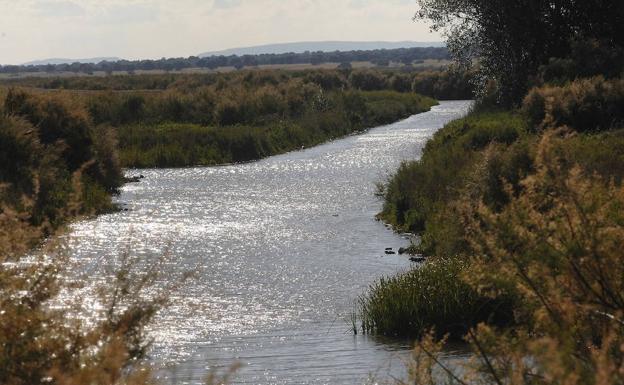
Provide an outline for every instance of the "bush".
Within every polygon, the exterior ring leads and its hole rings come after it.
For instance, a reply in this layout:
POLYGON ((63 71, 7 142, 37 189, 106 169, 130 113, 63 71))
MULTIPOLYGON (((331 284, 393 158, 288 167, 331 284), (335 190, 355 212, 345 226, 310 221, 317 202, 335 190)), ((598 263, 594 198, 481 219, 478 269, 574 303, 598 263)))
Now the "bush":
POLYGON ((567 126, 579 132, 597 132, 611 129, 620 125, 624 122, 624 79, 605 80, 602 76, 589 79, 583 79, 577 80, 565 86, 547 86, 532 89, 524 99, 522 110, 527 117, 532 128, 538 130, 567 126))
POLYGON ((100 212, 111 208, 111 194, 116 192, 122 181, 121 169, 117 157, 117 146, 112 131, 103 127, 93 128, 86 112, 80 107, 65 99, 64 95, 42 96, 27 93, 20 90, 9 90, 4 101, 4 114, 0 116, 0 158, 6 158, 0 164, 0 184, 5 184, 0 197, 0 204, 17 212, 19 217, 27 223, 43 229, 45 235, 75 216, 100 212))
POLYGON ((461 280, 461 276, 466 267, 466 263, 456 259, 436 259, 417 268, 390 278, 383 278, 371 286, 368 291, 359 299, 362 332, 366 333, 407 337, 418 337, 432 328, 441 336, 448 333, 455 337, 462 337, 468 329, 483 321, 501 325, 507 324, 511 321, 512 307, 512 300, 510 296, 501 296, 493 299, 479 294, 476 290, 461 280))
MULTIPOLYGON (((499 112, 474 113, 469 117, 452 122, 436 133, 426 145, 420 160, 402 164, 395 175, 391 177, 382 192, 384 199, 384 207, 379 217, 404 231, 422 232, 433 219, 436 212, 460 196, 469 179, 477 169, 483 158, 482 150, 493 143, 509 145, 525 135, 526 130, 524 120, 515 114, 499 112)), ((493 190, 499 186, 502 174, 489 177, 489 190, 493 190)), ((439 215, 440 220, 452 223, 452 219, 444 219, 447 215, 439 215)), ((427 247, 429 253, 434 251, 427 247)), ((457 249, 453 247, 448 250, 457 249)))
POLYGON ((571 44, 571 53, 566 57, 550 58, 548 63, 540 67, 538 74, 538 79, 542 84, 546 83, 553 84, 562 85, 580 78, 587 78, 600 75, 610 78, 620 77, 624 72, 624 48, 612 44, 608 41, 602 41, 594 39, 587 39, 585 40, 573 40, 571 44))
POLYGON ((211 165, 254 160, 304 147, 308 147, 370 127, 404 118, 412 114, 428 110, 436 101, 417 95, 392 92, 334 92, 327 94, 323 92, 307 95, 309 89, 304 89, 302 98, 304 111, 299 117, 285 118, 289 108, 281 94, 271 90, 261 89, 245 101, 222 100, 217 106, 215 114, 220 124, 213 126, 173 123, 127 125, 119 127, 121 163, 129 167, 180 167, 194 165, 211 165))
MULTIPOLYGON (((509 204, 498 213, 484 206, 476 207, 473 202, 466 202, 470 239, 476 250, 462 276, 464 283, 481 295, 496 298, 503 292, 515 292, 521 305, 514 308, 516 324, 513 330, 502 330, 484 323, 470 331, 465 337, 471 344, 475 359, 471 365, 463 366, 459 375, 462 381, 478 378, 490 379, 486 383, 527 383, 527 379, 553 379, 557 382, 573 384, 620 384, 624 356, 622 348, 624 336, 620 315, 624 313, 624 264, 621 246, 624 241, 624 189, 596 175, 588 175, 579 167, 568 168, 568 160, 560 158, 558 149, 566 140, 548 132, 537 145, 536 171, 522 182, 523 190, 516 196, 511 196, 509 204)), ((420 368, 420 375, 429 372, 431 365, 420 368)), ((438 357, 438 351, 428 350, 429 357, 438 357)))

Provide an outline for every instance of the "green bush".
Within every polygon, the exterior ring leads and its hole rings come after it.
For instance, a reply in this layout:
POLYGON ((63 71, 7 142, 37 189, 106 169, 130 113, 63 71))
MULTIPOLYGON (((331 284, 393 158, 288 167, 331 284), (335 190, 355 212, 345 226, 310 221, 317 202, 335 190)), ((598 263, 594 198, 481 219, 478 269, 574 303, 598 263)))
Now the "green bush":
POLYGON ((624 123, 624 79, 615 79, 605 80, 602 76, 589 79, 580 79, 564 86, 547 86, 532 89, 524 99, 522 110, 527 117, 531 127, 540 130, 567 126, 579 132, 597 132, 612 129, 624 123))
MULTIPOLYGON (((421 160, 403 163, 388 182, 382 192, 384 199, 384 207, 379 217, 402 230, 420 233, 426 229, 427 223, 439 209, 458 197, 462 192, 466 183, 472 176, 483 158, 482 150, 493 143, 509 145, 525 135, 526 127, 523 119, 515 114, 503 112, 486 112, 473 114, 468 117, 452 122, 436 133, 426 145, 421 160)), ((501 185, 496 176, 492 176, 490 181, 491 185, 501 185)))
POLYGON ((452 337, 461 338, 469 328, 474 327, 477 323, 486 321, 500 325, 509 324, 512 320, 513 297, 509 295, 492 298, 481 295, 473 288, 462 280, 461 275, 467 264, 458 259, 435 259, 419 267, 393 277, 383 278, 371 285, 369 289, 359 300, 359 313, 362 331, 367 333, 391 336, 418 337, 433 328, 441 336, 449 333, 452 337))
POLYGON ((128 167, 181 167, 195 165, 211 165, 254 160, 304 147, 308 147, 370 127, 404 118, 412 114, 428 110, 436 101, 417 95, 392 92, 334 92, 327 94, 319 92, 307 102, 306 112, 295 118, 285 119, 287 107, 279 93, 262 89, 253 96, 254 102, 250 104, 226 99, 218 104, 215 112, 220 124, 209 126, 175 123, 145 124, 124 125, 118 128, 121 163, 128 167), (253 109, 248 115, 240 109, 249 111, 253 109), (257 116, 258 111, 263 111, 257 116))
POLYGON ((94 128, 85 110, 69 100, 63 94, 53 95, 37 95, 18 90, 9 90, 4 100, 4 113, 0 115, 0 182, 3 186, 0 197, 0 205, 17 211, 25 221, 34 226, 43 226, 49 232, 76 216, 104 211, 111 208, 111 196, 122 183, 122 175, 117 156, 117 144, 111 129, 103 127, 94 128))

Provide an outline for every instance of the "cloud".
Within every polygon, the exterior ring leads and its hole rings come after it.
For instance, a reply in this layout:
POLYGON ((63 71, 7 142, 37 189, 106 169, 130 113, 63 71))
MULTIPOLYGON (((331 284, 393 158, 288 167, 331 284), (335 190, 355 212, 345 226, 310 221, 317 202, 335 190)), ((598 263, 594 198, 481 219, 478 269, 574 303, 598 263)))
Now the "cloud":
POLYGON ((131 3, 127 4, 118 4, 106 7, 92 16, 93 23, 112 24, 128 24, 154 22, 159 20, 160 10, 157 4, 137 3, 134 4, 131 3))
POLYGON ((414 23, 411 19, 417 8, 414 0, 16 0, 0 0, 0 29, 11 38, 0 38, 2 53, 0 60, 6 63, 18 63, 48 57, 81 57, 114 56, 132 59, 189 56, 204 52, 236 47, 275 43, 324 40, 393 41, 407 40, 428 41, 440 40, 441 36, 430 34, 428 26, 420 22, 414 23))
POLYGON ((362 8, 367 6, 372 2, 369 0, 350 0, 349 2, 349 6, 353 8, 362 8))
POLYGON ((215 0, 213 6, 216 9, 223 9, 234 8, 239 6, 242 5, 242 0, 215 0))
POLYGON ((84 8, 74 2, 68 1, 38 1, 33 3, 33 10, 37 15, 45 17, 76 17, 83 16, 87 13, 84 8))

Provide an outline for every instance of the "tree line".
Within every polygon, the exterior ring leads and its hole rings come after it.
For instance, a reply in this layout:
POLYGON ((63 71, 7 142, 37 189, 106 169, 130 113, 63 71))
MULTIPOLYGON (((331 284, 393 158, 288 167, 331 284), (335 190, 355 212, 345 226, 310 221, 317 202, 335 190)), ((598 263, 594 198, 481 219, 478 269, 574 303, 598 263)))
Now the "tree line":
POLYGON ((411 48, 347 51, 290 53, 274 54, 216 56, 179 58, 164 58, 156 60, 135 60, 103 61, 99 63, 85 63, 26 65, 0 65, 0 73, 8 74, 27 73, 42 73, 69 72, 90 74, 96 72, 104 72, 109 73, 122 71, 126 72, 159 70, 164 71, 178 71, 191 68, 217 69, 223 67, 233 67, 237 69, 267 65, 307 64, 316 65, 324 63, 337 63, 370 62, 382 66, 387 66, 390 62, 401 63, 405 65, 411 65, 428 59, 445 60, 450 58, 448 50, 443 47, 417 47, 411 48))

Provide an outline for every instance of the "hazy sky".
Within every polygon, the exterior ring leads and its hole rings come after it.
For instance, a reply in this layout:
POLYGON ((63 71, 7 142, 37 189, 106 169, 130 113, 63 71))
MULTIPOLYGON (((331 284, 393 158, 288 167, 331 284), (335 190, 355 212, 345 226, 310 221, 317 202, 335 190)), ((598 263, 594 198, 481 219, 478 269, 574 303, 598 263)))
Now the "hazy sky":
POLYGON ((104 56, 116 56, 131 59, 189 56, 207 51, 262 44, 315 40, 441 41, 440 36, 429 33, 428 25, 413 22, 411 18, 417 9, 413 0, 0 0, 0 64, 17 64, 36 59, 51 58, 82 58, 104 56))

